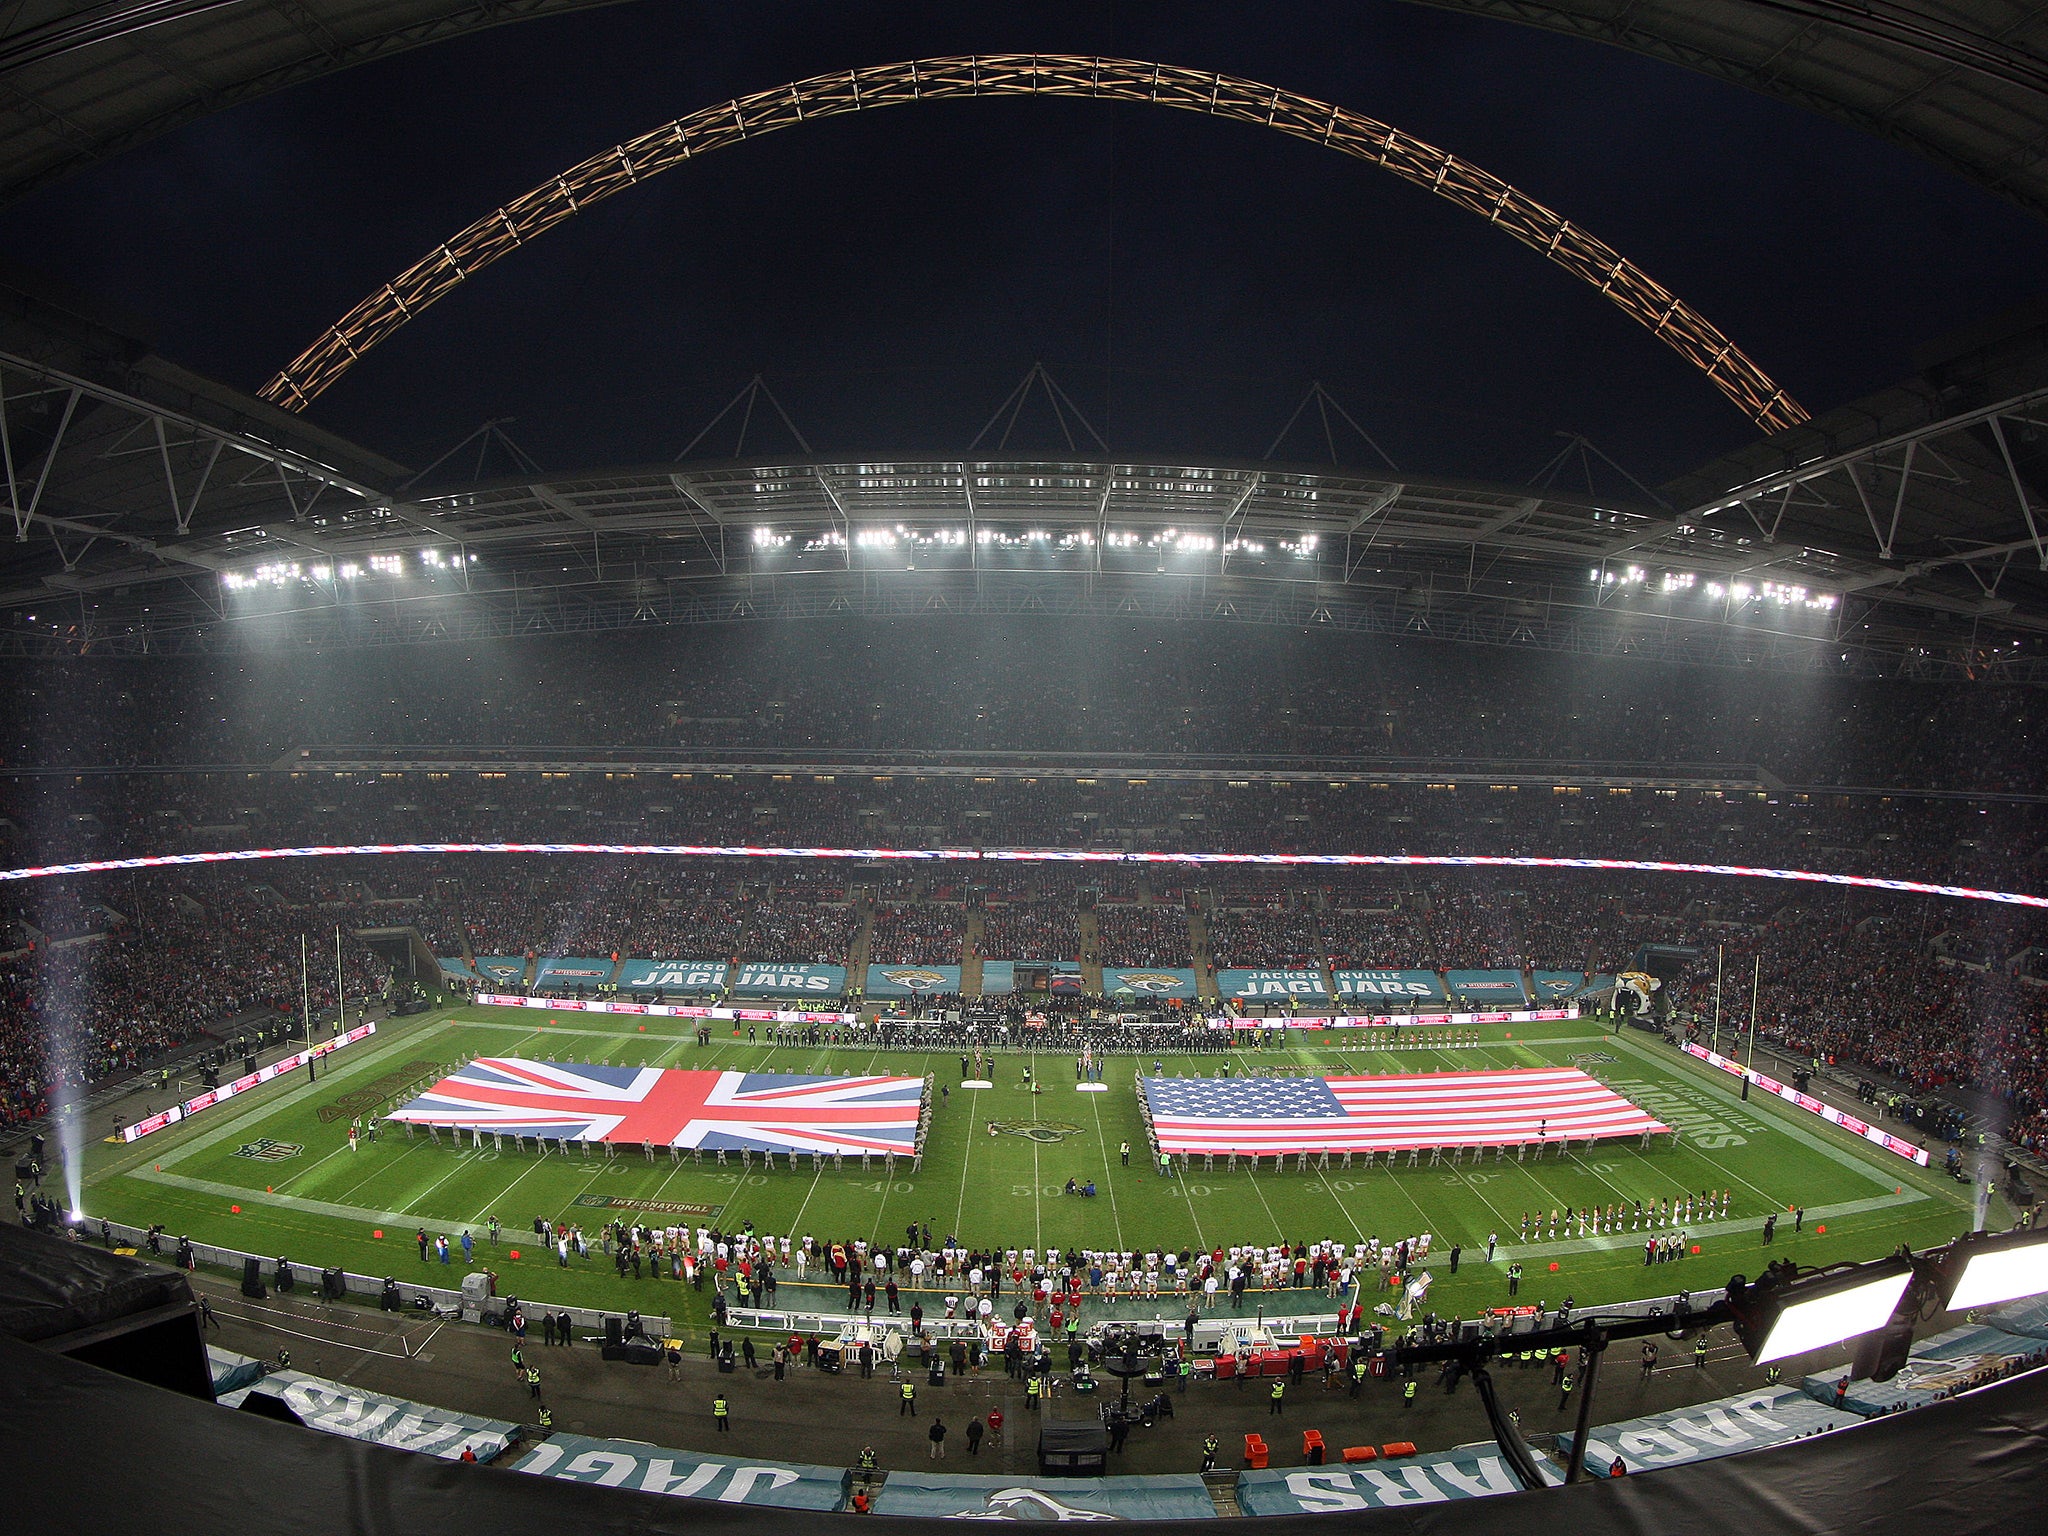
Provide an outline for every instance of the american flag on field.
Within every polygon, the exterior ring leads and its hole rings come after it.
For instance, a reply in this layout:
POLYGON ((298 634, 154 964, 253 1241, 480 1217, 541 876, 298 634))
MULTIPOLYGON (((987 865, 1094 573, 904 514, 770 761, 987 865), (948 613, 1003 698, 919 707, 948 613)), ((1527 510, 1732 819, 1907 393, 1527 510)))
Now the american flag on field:
POLYGON ((916 1077, 835 1077, 576 1064, 481 1057, 387 1117, 413 1124, 527 1136, 732 1151, 907 1154, 915 1151, 924 1082, 916 1077))
POLYGON ((1557 1068, 1322 1078, 1144 1079, 1143 1088, 1160 1148, 1170 1152, 1253 1155, 1308 1151, 1370 1151, 1616 1137, 1670 1129, 1576 1068, 1557 1068))

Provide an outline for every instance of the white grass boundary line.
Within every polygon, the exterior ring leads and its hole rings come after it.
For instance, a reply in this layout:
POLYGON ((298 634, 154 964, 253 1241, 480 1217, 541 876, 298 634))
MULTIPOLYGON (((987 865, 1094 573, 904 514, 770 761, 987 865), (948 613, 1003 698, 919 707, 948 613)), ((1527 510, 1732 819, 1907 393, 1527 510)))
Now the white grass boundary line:
MULTIPOLYGON (((413 1214, 379 1211, 293 1196, 253 1194, 245 1188, 168 1173, 139 1172, 132 1176, 180 1189, 372 1225, 418 1225, 413 1214)), ((1496 1255, 1496 1264, 1506 1263, 1510 1257, 1558 1257, 1572 1254, 1638 1249, 1651 1228, 1639 1232, 1526 1244, 1501 1243, 1496 1255)), ((1851 1215, 1900 1207, 1933 1200, 1935 1196, 1925 1191, 1907 1190, 1806 1209, 1809 1222, 1821 1222, 1851 1215)), ((1687 1229, 1693 1236, 1714 1237, 1760 1230, 1766 1217, 1754 1216, 1713 1222, 1687 1229)), ((1178 1174, 1199 1242, 1209 1246, 1197 1213, 1199 1201, 1186 1193, 1185 1178, 1178 1174)), ((1427 1223, 1428 1217, 1417 1204, 1415 1208, 1427 1223)))
MULTIPOLYGON (((1698 1092, 1756 1120, 1846 1168, 1859 1172, 1876 1184, 1903 1182, 1855 1150, 1815 1133, 1819 1123, 1769 1094, 1759 1101, 1742 1101, 1738 1092, 1723 1086, 1730 1079, 1689 1055, 1661 1054, 1629 1037, 1625 1032, 1610 1037, 1622 1050, 1685 1087, 1698 1092), (1672 1065, 1685 1067, 1684 1071, 1672 1071, 1672 1065)), ((1908 1164, 1895 1167, 1897 1172, 1907 1177, 1928 1172, 1908 1164)), ((1967 1205, 1967 1197, 1957 1196, 1952 1203, 1967 1205)))
MULTIPOLYGON (((331 1348, 338 1348, 381 1358, 409 1360, 413 1354, 402 1335, 389 1336, 401 1346, 396 1354, 388 1350, 355 1344, 328 1335, 308 1332, 263 1319, 257 1319, 216 1307, 215 1312, 219 1317, 273 1333, 280 1333, 331 1348)), ((282 1314, 301 1321, 310 1321, 295 1313, 282 1314)))
POLYGON ((987 860, 1022 862, 1335 867, 1545 868, 1759 878, 1993 902, 2048 909, 2048 897, 1962 886, 1817 871, 1665 861, 1518 855, 1290 854, 1130 852, 1046 849, 985 850, 969 848, 913 849, 780 846, 441 842, 437 843, 333 845, 212 851, 85 861, 0 870, 0 882, 73 875, 247 861, 420 854, 582 854, 717 858, 743 857, 818 860, 964 862, 987 860))

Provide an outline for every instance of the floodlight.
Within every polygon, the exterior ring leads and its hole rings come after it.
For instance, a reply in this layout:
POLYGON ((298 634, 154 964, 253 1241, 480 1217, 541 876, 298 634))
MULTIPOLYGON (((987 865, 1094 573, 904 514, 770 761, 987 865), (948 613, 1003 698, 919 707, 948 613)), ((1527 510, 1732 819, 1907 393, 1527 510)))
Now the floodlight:
POLYGON ((2030 1231, 1991 1237, 1973 1235, 1960 1240, 1952 1247, 1948 1268, 1959 1270, 1947 1304, 1952 1311, 1982 1307, 2048 1293, 2048 1232, 2030 1231))
POLYGON ((1787 1270, 1774 1270, 1755 1286, 1743 1286, 1738 1276, 1729 1286, 1729 1305, 1736 1314, 1736 1331, 1756 1364, 1764 1364, 1854 1338, 1884 1326, 1890 1320, 1914 1274, 1910 1260, 1896 1257, 1809 1280, 1791 1279, 1787 1270))

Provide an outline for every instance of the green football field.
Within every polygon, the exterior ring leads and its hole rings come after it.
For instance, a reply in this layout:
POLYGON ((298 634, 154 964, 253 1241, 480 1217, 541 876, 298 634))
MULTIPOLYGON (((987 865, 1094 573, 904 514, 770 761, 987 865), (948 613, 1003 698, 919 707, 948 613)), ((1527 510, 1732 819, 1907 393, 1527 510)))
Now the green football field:
MULTIPOLYGON (((710 1296, 666 1281, 617 1279, 593 1240, 600 1224, 644 1210, 651 1222, 753 1224, 758 1232, 896 1241, 913 1220, 977 1246, 1126 1248, 1433 1236, 1434 1311, 1465 1316, 1506 1299, 1505 1266, 1519 1259, 1526 1271, 1521 1300, 1602 1302, 1714 1285, 1762 1266, 1762 1218, 1798 1204, 1808 1213, 1800 1235, 1784 1217, 1769 1256, 1808 1264, 1877 1258, 1904 1242, 1917 1247, 1950 1239, 1968 1225, 1968 1190, 1771 1099, 1739 1100, 1738 1084, 1638 1032, 1608 1033, 1593 1020, 1482 1029, 1475 1045, 1344 1050, 1347 1041, 1235 1055, 1233 1071, 1282 1066, 1351 1074, 1576 1064, 1683 1131, 1680 1142, 1639 1151, 1633 1141, 1524 1164, 1487 1155, 1477 1164, 1293 1172, 1200 1170, 1167 1179, 1147 1165, 1130 1056, 1108 1059, 1105 1093, 1076 1092, 1073 1056, 1000 1054, 991 1090, 961 1090, 959 1055, 761 1045, 723 1033, 703 1048, 681 1020, 626 1021, 584 1014, 545 1024, 525 1010, 467 1008, 394 1023, 331 1059, 318 1083, 292 1075, 136 1143, 94 1149, 84 1192, 87 1212, 294 1262, 452 1285, 463 1262, 458 1246, 450 1269, 418 1261, 414 1232, 475 1235, 478 1262, 498 1270, 501 1294, 703 1321, 710 1296), (345 1137, 350 1114, 470 1055, 826 1074, 932 1074, 940 1087, 922 1169, 752 1170, 625 1151, 616 1160, 460 1148, 391 1126, 352 1153, 345 1137), (1687 1228, 1701 1255, 1646 1268, 1640 1232, 1520 1240, 1522 1214, 1726 1189, 1735 1192, 1730 1218, 1687 1228), (526 1242, 536 1215, 580 1222, 593 1237, 591 1258, 564 1268, 526 1242), (1098 1183, 1093 1201, 1061 1195, 1068 1178, 1098 1183), (496 1251, 483 1236, 492 1215, 505 1231, 496 1251), (1466 1249, 1458 1275, 1446 1273, 1452 1242, 1466 1249), (661 1213, 678 1206, 700 1206, 716 1217, 661 1213), (1489 1231, 1502 1239, 1492 1264, 1483 1255, 1489 1231), (1135 1148, 1130 1168, 1118 1163, 1123 1140, 1135 1148)), ((1219 1057, 1165 1058, 1166 1072, 1214 1074, 1219 1057)))

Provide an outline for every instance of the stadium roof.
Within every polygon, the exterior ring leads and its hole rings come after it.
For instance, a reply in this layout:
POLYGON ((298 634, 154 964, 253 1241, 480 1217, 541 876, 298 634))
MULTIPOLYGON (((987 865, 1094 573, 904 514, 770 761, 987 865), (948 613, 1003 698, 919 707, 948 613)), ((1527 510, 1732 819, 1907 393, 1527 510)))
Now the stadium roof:
POLYGON ((11 201, 75 170, 121 153, 187 121, 340 69, 504 23, 609 4, 617 0, 383 0, 84 0, 28 0, 9 9, 0 40, 0 201, 11 201))
POLYGON ((2048 213, 2048 12, 2023 0, 1951 0, 1938 6, 1878 0, 1532 0, 1415 0, 1438 8, 1487 15, 1628 49, 1707 74, 1823 114, 1912 150, 2041 216, 2048 213))
MULTIPOLYGON (((1419 0, 1603 42, 1690 68, 1822 113, 1910 148, 2039 215, 2048 213, 2048 15, 2022 0, 1953 0, 1939 7, 1796 0, 1419 0)), ((9 200, 207 113, 362 62, 507 22, 608 4, 611 0, 257 0, 88 0, 30 0, 10 9, 0 41, 0 200, 9 200)))
MULTIPOLYGON (((0 551, 0 646, 17 654, 365 644, 852 612, 1053 610, 1313 624, 1679 660, 1897 674, 2033 676, 2048 609, 2048 327, 2034 325, 1936 361, 1909 383, 1763 440, 1656 493, 1637 486, 1613 497, 1382 471, 1110 455, 832 458, 642 466, 415 490, 402 467, 271 406, 163 363, 128 327, 18 281, 0 288, 0 433, 15 541, 0 551)), ((18 8, 0 47, 12 108, 0 118, 0 195, 16 192, 200 112, 382 52, 592 0, 481 4, 135 2, 18 8)), ((1926 118, 1952 164, 2018 198, 2040 165, 2013 169, 2014 146, 2043 125, 2028 6, 1949 6, 1942 22, 1907 27, 1900 11, 1823 3, 1545 6, 1503 2, 1465 7, 1598 36, 1755 84, 1871 126, 1926 118)))
MULTIPOLYGON (((2038 462, 2048 389, 1826 453, 1828 423, 1774 440, 1710 493, 1681 508, 1379 472, 1098 455, 832 458, 646 466, 407 493, 395 467, 258 403, 145 359, 117 387, 18 356, 0 356, 17 541, 0 549, 0 630, 17 654, 374 644, 842 613, 1057 611, 1313 624, 1678 660, 1939 675, 1999 660, 2011 676, 2032 672, 2025 642, 2048 631, 2040 524, 2004 454, 2038 462)), ((1901 390, 1895 419, 1928 404, 1901 390)))

